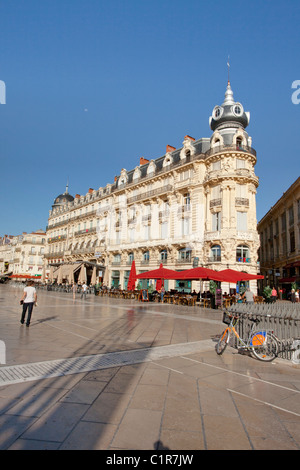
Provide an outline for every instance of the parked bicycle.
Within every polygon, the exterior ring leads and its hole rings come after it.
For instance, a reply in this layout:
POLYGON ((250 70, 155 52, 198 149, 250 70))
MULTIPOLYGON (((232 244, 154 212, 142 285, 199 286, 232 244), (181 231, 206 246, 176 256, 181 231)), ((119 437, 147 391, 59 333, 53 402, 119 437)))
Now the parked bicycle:
POLYGON ((254 323, 253 324, 249 333, 248 338, 242 339, 235 328, 242 314, 234 314, 224 310, 223 319, 223 323, 228 325, 221 335, 216 347, 217 354, 220 355, 224 352, 230 340, 231 334, 234 334, 241 345, 240 349, 249 351, 259 360, 267 362, 273 361, 278 355, 279 349, 279 344, 278 340, 272 331, 264 329, 260 330, 256 330, 256 325, 261 321, 257 319, 249 317, 247 318, 254 323))

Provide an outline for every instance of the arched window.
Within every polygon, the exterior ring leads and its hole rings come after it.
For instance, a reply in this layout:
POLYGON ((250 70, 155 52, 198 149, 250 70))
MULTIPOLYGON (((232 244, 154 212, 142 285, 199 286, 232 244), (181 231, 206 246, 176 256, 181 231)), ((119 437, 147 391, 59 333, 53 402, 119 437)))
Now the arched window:
POLYGON ((238 245, 236 249, 236 260, 237 262, 248 263, 251 261, 250 258, 250 251, 248 246, 244 245, 238 245))
POLYGON ((160 253, 160 260, 162 261, 166 261, 167 259, 167 250, 165 249, 166 250, 162 250, 160 253))
POLYGON ((211 246, 210 255, 210 261, 213 262, 217 262, 221 261, 221 249, 220 245, 216 245, 218 244, 211 246))

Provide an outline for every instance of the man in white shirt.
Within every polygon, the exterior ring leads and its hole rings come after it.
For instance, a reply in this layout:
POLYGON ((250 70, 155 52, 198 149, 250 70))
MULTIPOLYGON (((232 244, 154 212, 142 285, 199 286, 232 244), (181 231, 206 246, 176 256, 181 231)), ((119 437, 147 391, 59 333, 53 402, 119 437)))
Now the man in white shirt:
POLYGON ((81 300, 83 297, 85 301, 86 297, 87 291, 87 286, 85 282, 84 283, 82 286, 81 300))
POLYGON ((26 326, 29 327, 33 308, 33 305, 37 303, 37 295, 36 290, 34 286, 34 284, 31 280, 24 289, 24 292, 21 300, 20 303, 23 304, 23 307, 21 319, 21 324, 24 324, 26 313, 27 309, 28 311, 26 323, 26 326))

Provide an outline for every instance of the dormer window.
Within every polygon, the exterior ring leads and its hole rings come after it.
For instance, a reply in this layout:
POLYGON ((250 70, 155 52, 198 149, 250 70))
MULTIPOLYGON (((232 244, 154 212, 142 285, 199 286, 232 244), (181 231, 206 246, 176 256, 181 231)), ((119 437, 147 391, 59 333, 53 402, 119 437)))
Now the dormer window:
POLYGON ((164 167, 166 167, 172 164, 173 163, 173 159, 171 155, 169 153, 167 154, 166 155, 164 159, 163 166, 164 167))
POLYGON ((223 113, 223 108, 219 106, 216 106, 213 111, 213 118, 216 120, 220 119, 223 113))

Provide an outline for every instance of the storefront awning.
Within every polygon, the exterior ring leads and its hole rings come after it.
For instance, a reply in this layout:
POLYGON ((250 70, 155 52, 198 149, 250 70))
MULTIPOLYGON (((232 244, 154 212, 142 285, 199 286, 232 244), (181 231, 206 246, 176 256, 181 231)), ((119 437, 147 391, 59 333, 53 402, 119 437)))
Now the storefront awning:
POLYGON ((294 277, 286 278, 282 278, 277 281, 282 284, 285 283, 289 284, 295 282, 296 278, 295 275, 294 277))

